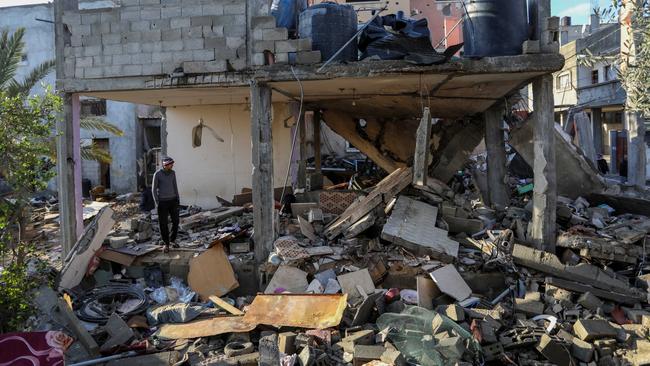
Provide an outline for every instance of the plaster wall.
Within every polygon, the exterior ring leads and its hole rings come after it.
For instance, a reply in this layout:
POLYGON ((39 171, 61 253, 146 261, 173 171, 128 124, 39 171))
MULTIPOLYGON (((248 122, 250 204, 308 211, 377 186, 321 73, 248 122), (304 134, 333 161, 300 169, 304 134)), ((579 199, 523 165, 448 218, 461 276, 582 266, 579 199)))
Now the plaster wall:
MULTIPOLYGON (((252 184, 252 150, 250 120, 250 111, 245 110, 243 103, 230 105, 214 105, 179 107, 167 107, 167 131, 168 155, 174 158, 181 204, 188 205, 197 205, 207 209, 217 207, 216 195, 229 200, 236 194, 241 193, 242 188, 250 188, 252 184), (225 142, 219 142, 204 128, 201 147, 192 148, 192 128, 197 125, 199 117, 204 119, 204 124, 212 128, 225 142)), ((284 120, 291 114, 286 105, 275 103, 273 107, 273 145, 274 185, 279 188, 284 181, 291 147, 291 128, 285 126, 284 120)))

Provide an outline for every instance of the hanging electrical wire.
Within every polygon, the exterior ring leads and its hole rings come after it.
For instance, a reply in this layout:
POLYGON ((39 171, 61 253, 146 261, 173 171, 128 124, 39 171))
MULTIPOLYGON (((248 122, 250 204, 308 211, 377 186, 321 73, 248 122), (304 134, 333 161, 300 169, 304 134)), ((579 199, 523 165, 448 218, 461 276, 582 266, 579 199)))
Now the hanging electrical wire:
POLYGON ((300 102, 298 118, 298 122, 294 131, 292 138, 289 160, 288 161, 287 170, 282 190, 281 198, 283 201, 281 209, 281 213, 285 208, 284 197, 290 173, 291 165, 292 164, 294 151, 297 138, 297 133, 300 128, 300 122, 302 119, 304 99, 304 91, 302 83, 295 72, 293 66, 289 66, 294 77, 298 83, 300 91, 300 102))

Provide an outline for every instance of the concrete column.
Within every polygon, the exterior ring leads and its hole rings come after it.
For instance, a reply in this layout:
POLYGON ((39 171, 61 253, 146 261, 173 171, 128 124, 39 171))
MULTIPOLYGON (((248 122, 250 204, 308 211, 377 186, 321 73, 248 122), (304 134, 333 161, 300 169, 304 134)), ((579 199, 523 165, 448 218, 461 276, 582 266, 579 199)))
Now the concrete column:
POLYGON ((299 103, 294 103, 294 107, 296 108, 294 112, 294 118, 298 121, 297 125, 299 129, 299 152, 298 175, 298 184, 299 188, 306 188, 307 169, 306 171, 307 151, 307 145, 306 120, 304 111, 300 111, 300 107, 299 103))
POLYGON ((254 228, 255 256, 257 265, 264 263, 273 245, 276 236, 274 223, 275 219, 273 180, 272 116, 271 88, 267 85, 252 80, 251 85, 251 122, 252 144, 252 164, 253 168, 252 191, 254 228))
POLYGON ((429 158, 431 133, 431 120, 429 108, 425 106, 423 113, 416 135, 416 145, 414 157, 413 172, 413 185, 425 186, 427 182, 429 158))
POLYGON ((538 248, 551 252, 555 251, 556 235, 556 214, 557 192, 556 172, 555 137, 553 111, 553 80, 552 75, 545 75, 537 78, 533 83, 534 96, 534 162, 533 166, 534 174, 533 213, 531 230, 529 236, 536 244, 538 248))
POLYGON ((508 189, 506 185, 505 179, 507 171, 506 168, 506 160, 505 143, 503 127, 503 105, 498 105, 489 109, 484 113, 485 125, 485 141, 487 150, 488 178, 489 205, 497 208, 504 209, 509 203, 508 189))
POLYGON ((604 154, 603 132, 602 109, 600 108, 593 108, 591 113, 593 133, 594 145, 595 150, 596 154, 604 154))
POLYGON ((640 112, 626 111, 625 116, 628 127, 628 182, 641 189, 645 189, 646 177, 646 160, 645 127, 645 121, 640 112))
MULTIPOLYGON (((167 156, 168 152, 167 135, 167 124, 166 107, 161 107, 161 120, 160 127, 161 149, 161 153, 162 157, 167 156)), ((160 162, 156 162, 156 164, 160 164, 160 162)))
POLYGON ((57 184, 59 203, 60 225, 60 237, 64 259, 83 232, 81 176, 80 138, 79 133, 80 104, 78 95, 63 93, 63 112, 57 123, 57 184))
POLYGON ((321 112, 318 110, 314 111, 313 120, 313 146, 314 152, 315 174, 322 174, 322 168, 321 145, 321 112))

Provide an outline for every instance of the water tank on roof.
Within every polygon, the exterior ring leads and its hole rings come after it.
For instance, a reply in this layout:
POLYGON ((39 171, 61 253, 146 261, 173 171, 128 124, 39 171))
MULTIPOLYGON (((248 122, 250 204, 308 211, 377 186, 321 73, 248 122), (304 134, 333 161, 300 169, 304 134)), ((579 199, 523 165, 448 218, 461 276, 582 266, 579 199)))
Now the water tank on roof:
MULTIPOLYGON (((357 17, 354 8, 350 5, 345 5, 329 2, 325 2, 310 7, 300 14, 299 23, 299 38, 312 38, 312 49, 321 51, 321 58, 324 62, 334 55, 340 48, 354 36, 357 31, 357 17)), ((356 61, 358 57, 357 41, 353 41, 337 56, 336 61, 356 61)))
POLYGON ((528 26, 526 0, 470 0, 465 2, 467 11, 463 23, 464 55, 468 57, 481 57, 496 56, 517 55, 522 53, 522 44, 528 37, 528 26))

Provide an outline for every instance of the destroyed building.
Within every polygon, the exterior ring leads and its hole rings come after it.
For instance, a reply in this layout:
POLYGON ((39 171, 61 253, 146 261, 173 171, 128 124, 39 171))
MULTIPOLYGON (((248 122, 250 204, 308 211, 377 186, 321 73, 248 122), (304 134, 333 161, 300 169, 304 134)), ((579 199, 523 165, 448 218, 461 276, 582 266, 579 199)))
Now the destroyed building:
MULTIPOLYGON (((554 120, 553 75, 565 65, 558 46, 559 18, 551 17, 549 0, 528 9, 519 1, 511 23, 520 25, 509 50, 489 50, 475 37, 465 37, 464 55, 451 45, 443 54, 435 51, 425 22, 379 12, 359 29, 354 19, 335 18, 352 31, 333 50, 320 43, 319 36, 297 38, 291 29, 279 27, 267 1, 219 0, 129 0, 101 2, 105 8, 79 8, 84 1, 56 1, 57 84, 64 97, 64 118, 59 125, 59 215, 64 261, 54 290, 42 289, 36 297, 43 322, 58 321, 72 336, 65 361, 115 364, 290 365, 433 365, 482 364, 555 365, 647 363, 649 318, 643 244, 649 231, 645 193, 609 185, 554 120), (179 247, 165 254, 160 248, 156 214, 127 212, 138 196, 129 194, 86 215, 85 228, 79 186, 78 100, 82 95, 161 107, 162 153, 176 159, 182 208, 179 247), (327 183, 320 130, 326 126, 374 162, 372 168, 335 184, 327 183), (533 111, 519 108, 516 93, 532 82, 533 111), (483 140, 486 154, 473 154, 483 140)), ((335 11, 352 15, 356 12, 343 5, 323 4, 305 10, 299 17, 335 11)), ((465 25, 482 26, 478 16, 465 25)))

